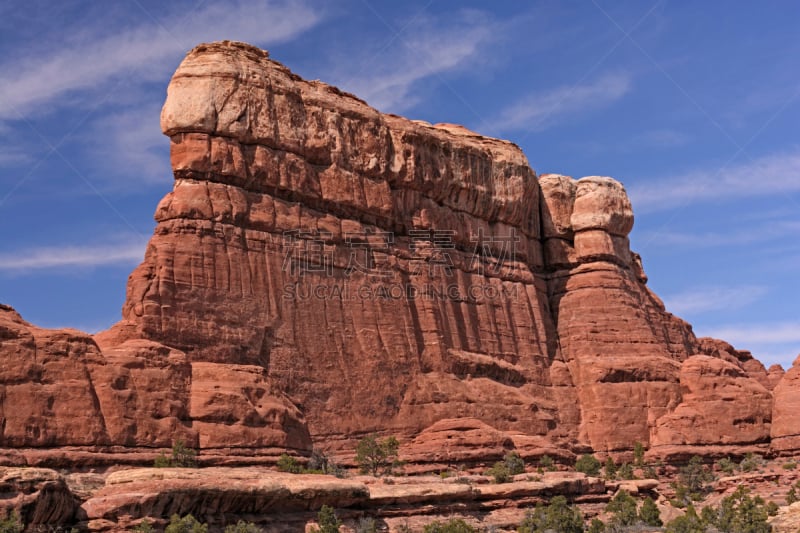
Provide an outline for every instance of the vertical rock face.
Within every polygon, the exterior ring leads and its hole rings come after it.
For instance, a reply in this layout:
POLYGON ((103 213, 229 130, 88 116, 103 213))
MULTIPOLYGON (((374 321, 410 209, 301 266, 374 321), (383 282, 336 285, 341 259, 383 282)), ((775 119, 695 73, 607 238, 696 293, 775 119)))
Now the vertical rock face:
POLYGON ((622 185, 607 177, 535 176, 522 152, 511 143, 479 136, 459 126, 428 124, 380 114, 357 98, 321 83, 303 81, 259 50, 233 42, 199 46, 186 57, 173 78, 162 114, 162 129, 170 138, 176 186, 156 210, 157 228, 143 264, 131 276, 122 329, 184 350, 192 361, 260 365, 304 411, 314 437, 327 440, 378 430, 414 437, 424 450, 426 429, 448 419, 476 420, 509 434, 537 436, 566 447, 587 446, 600 450, 628 449, 636 439, 646 443, 682 401, 681 364, 702 349, 686 323, 667 313, 659 299, 647 289, 639 257, 631 254, 628 235, 633 225, 633 209, 622 185))
POLYGON ((114 345, 97 344, 91 336, 74 330, 45 330, 30 325, 8 306, 0 307, 0 447, 34 450, 26 455, 7 454, 8 462, 77 462, 84 459, 59 450, 61 446, 84 452, 107 453, 120 446, 133 449, 129 460, 148 460, 147 448, 169 447, 179 439, 191 447, 220 448, 258 447, 277 456, 284 449, 309 449, 310 442, 302 415, 291 402, 279 395, 269 396, 271 390, 264 378, 258 379, 224 368, 194 369, 184 353, 152 341, 137 339, 114 345), (214 372, 213 394, 203 390, 204 381, 192 375, 199 372, 214 372), (225 418, 209 416, 213 403, 225 400, 225 418), (236 381, 235 391, 229 393, 222 387, 228 379, 236 381), (259 409, 247 410, 247 404, 257 404, 259 409), (34 452, 38 449, 51 450, 52 454, 34 452), (261 416, 253 416, 252 411, 258 411, 261 416))
POLYGON ((189 55, 173 77, 162 115, 162 128, 171 139, 175 187, 155 212, 158 225, 143 264, 132 274, 119 335, 147 338, 183 349, 192 361, 262 366, 287 395, 303 407, 314 435, 328 439, 379 430, 411 435, 444 418, 476 417, 508 431, 544 436, 558 428, 567 440, 576 432, 561 425, 548 369, 559 357, 545 279, 534 272, 542 267, 538 183, 522 152, 509 142, 485 138, 451 124, 435 126, 380 114, 360 100, 319 82, 304 82, 259 51, 243 45, 217 44, 199 47, 189 55))
MULTIPOLYGON (((614 451, 630 449, 637 440, 667 454, 698 446, 769 443, 772 393, 794 396, 790 372, 784 377, 722 342, 696 338, 688 324, 670 314, 648 288, 640 257, 629 249, 634 210, 621 183, 607 177, 536 176, 518 146, 447 124, 434 125, 379 113, 359 99, 322 83, 302 80, 260 50, 239 42, 200 45, 188 54, 171 80, 160 123, 170 141, 175 186, 156 208, 157 227, 142 264, 130 275, 122 322, 95 338, 37 331, 8 312, 0 330, 0 355, 14 364, 2 366, 3 446, 99 444, 162 445, 177 436, 206 450, 310 448, 312 438, 328 447, 343 446, 370 431, 401 436, 406 456, 418 461, 496 456, 499 448, 614 451), (64 391, 47 384, 64 379, 84 419, 65 419, 54 427, 9 411, 10 401, 31 403, 41 419, 64 391), (51 355, 43 363, 37 343, 46 337, 51 355)), ((785 424, 771 435, 787 438, 791 415, 775 409, 785 424)))
POLYGON ((786 372, 775 387, 774 391, 773 417, 771 429, 772 446, 775 451, 782 452, 789 452, 800 449, 800 356, 795 360, 791 369, 786 372))

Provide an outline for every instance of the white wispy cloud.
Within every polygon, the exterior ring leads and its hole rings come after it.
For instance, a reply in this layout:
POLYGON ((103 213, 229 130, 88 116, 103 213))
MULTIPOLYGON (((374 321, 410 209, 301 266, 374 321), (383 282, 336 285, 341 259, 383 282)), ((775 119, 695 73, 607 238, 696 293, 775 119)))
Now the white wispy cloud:
POLYGON ((662 230, 643 232, 641 240, 646 243, 657 242, 661 246, 704 247, 702 248, 736 245, 743 245, 789 239, 788 243, 782 243, 784 252, 786 244, 791 244, 800 232, 800 211, 793 214, 795 219, 776 220, 755 225, 749 224, 738 227, 732 227, 725 231, 710 232, 706 231, 687 232, 662 230))
POLYGON ((672 129, 653 129, 655 130, 646 131, 633 139, 631 144, 635 146, 644 146, 656 148, 669 148, 684 145, 692 138, 687 133, 672 129))
POLYGON ((143 259, 147 240, 138 238, 117 243, 90 245, 71 245, 38 247, 0 254, 0 271, 18 274, 23 274, 34 270, 68 268, 90 268, 113 265, 134 265, 143 259))
POLYGON ((714 337, 723 339, 735 345, 764 344, 777 344, 794 343, 800 346, 800 321, 788 321, 788 322, 745 324, 737 324, 710 329, 709 334, 714 337))
POLYGON ((14 76, 6 76, 0 88, 0 119, 17 119, 32 112, 40 112, 56 101, 66 101, 65 95, 79 90, 94 94, 99 90, 107 89, 108 82, 121 75, 135 73, 139 82, 163 78, 187 50, 200 42, 223 39, 240 40, 262 44, 276 43, 290 39, 313 26, 321 19, 321 12, 302 2, 290 2, 286 0, 244 1, 206 5, 187 17, 185 13, 178 13, 162 23, 151 22, 137 27, 121 29, 109 35, 108 28, 95 28, 104 34, 87 32, 76 42, 56 48, 53 54, 48 56, 16 56, 0 64, 2 72, 13 72, 14 76))
POLYGON ((592 81, 578 85, 566 85, 542 92, 533 93, 503 110, 490 124, 490 130, 501 132, 518 130, 533 131, 542 131, 561 121, 565 118, 605 107, 619 100, 631 90, 632 78, 627 72, 617 72, 604 75, 592 81))
POLYGON ((361 65, 358 72, 337 71, 331 74, 332 81, 343 89, 356 94, 373 106, 385 112, 401 112, 415 105, 420 100, 414 94, 416 86, 419 82, 469 65, 495 36, 499 26, 487 14, 470 10, 452 14, 446 19, 420 18, 394 38, 394 45, 375 55, 365 55, 359 60, 351 60, 352 65, 361 65))
POLYGON ((785 369, 789 368, 800 353, 800 321, 785 321, 783 322, 757 323, 739 323, 706 327, 696 325, 695 330, 698 336, 708 336, 725 340, 741 350, 748 350, 765 365, 780 364, 785 369))
MULTIPOLYGON (((124 176, 137 178, 132 182, 137 186, 143 183, 169 183, 172 176, 169 152, 169 141, 161 132, 159 120, 160 106, 155 104, 148 104, 135 109, 109 114, 93 122, 89 129, 90 137, 85 144, 92 160, 98 162, 100 174, 112 164, 115 177, 124 176), (103 139, 102 143, 91 143, 91 139, 103 139)), ((116 179, 116 186, 123 186, 125 180, 116 179)))
POLYGON ((644 183, 631 184, 628 189, 632 200, 638 212, 651 212, 699 202, 705 202, 800 192, 800 149, 788 152, 766 155, 753 160, 747 159, 740 163, 721 168, 712 168, 694 171, 679 175, 656 178, 644 183))
POLYGON ((699 287, 665 297, 664 301, 667 308, 670 312, 680 315, 685 314, 698 314, 705 313, 710 311, 740 309, 755 302, 765 295, 768 291, 767 287, 755 285, 745 285, 733 287, 699 287))

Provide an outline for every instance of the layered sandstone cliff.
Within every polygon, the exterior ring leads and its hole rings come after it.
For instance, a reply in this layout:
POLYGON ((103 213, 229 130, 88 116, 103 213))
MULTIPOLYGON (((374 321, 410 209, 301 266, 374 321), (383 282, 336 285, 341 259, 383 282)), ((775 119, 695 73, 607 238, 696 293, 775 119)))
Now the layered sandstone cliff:
POLYGON ((797 448, 792 413, 776 404, 773 427, 773 392, 787 406, 797 398, 796 374, 768 374, 756 360, 722 342, 696 338, 688 324, 669 313, 647 284, 640 257, 629 249, 634 210, 621 183, 606 177, 536 176, 518 146, 447 124, 432 125, 378 112, 359 99, 320 82, 302 80, 260 50, 237 42, 200 45, 188 54, 171 80, 160 123, 170 139, 175 186, 156 208, 157 226, 143 262, 130 276, 122 322, 94 339, 77 334, 57 345, 13 316, 13 335, 0 335, 0 352, 17 374, 3 376, 3 407, 8 413, 13 386, 29 392, 66 379, 86 406, 79 419, 57 414, 62 426, 33 435, 52 408, 32 400, 29 420, 6 419, 0 446, 161 445, 177 435, 215 454, 244 449, 309 449, 312 444, 347 449, 356 438, 373 431, 400 436, 405 456, 417 461, 481 460, 513 447, 525 453, 629 450, 639 440, 655 454, 725 453, 746 447, 767 450, 771 438, 785 450, 797 448), (26 369, 36 342, 56 351, 69 371, 50 363, 47 376, 26 369))

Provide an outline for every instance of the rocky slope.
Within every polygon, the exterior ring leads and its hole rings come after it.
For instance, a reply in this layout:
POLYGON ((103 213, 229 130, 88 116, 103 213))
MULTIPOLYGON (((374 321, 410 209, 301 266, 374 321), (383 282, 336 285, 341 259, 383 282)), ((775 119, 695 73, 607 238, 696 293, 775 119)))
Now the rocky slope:
POLYGON ((201 45, 188 54, 171 80, 160 123, 170 139, 175 186, 156 208, 157 226, 142 263, 130 276, 122 322, 94 338, 74 331, 45 331, 29 325, 8 308, 0 309, 0 446, 6 450, 3 461, 13 463, 145 461, 150 450, 179 439, 199 448, 206 463, 254 462, 285 450, 303 453, 314 444, 347 454, 356 438, 373 431, 400 437, 402 455, 416 462, 481 462, 514 448, 526 456, 545 453, 566 458, 584 450, 625 453, 639 440, 656 457, 733 453, 750 450, 789 452, 800 447, 797 366, 784 375, 721 341, 696 338, 688 324, 669 313, 648 287, 640 257, 629 249, 633 210, 622 184, 605 177, 536 176, 518 146, 447 124, 434 125, 379 113, 358 98, 320 82, 302 80, 259 49, 240 43, 223 42, 201 45))

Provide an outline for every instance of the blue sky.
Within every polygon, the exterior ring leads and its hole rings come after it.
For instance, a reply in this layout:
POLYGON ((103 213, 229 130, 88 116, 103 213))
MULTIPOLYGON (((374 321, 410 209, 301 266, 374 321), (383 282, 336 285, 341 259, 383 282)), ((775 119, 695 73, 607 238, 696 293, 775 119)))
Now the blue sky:
POLYGON ((171 189, 167 139, 159 131, 159 112, 171 74, 189 48, 203 41, 229 39, 255 43, 305 78, 323 80, 360 95, 378 109, 428 121, 460 123, 480 133, 511 139, 522 147, 536 172, 612 176, 622 181, 633 198, 636 221, 631 246, 642 255, 651 286, 673 312, 692 322, 698 335, 718 336, 754 353, 767 364, 789 366, 800 350, 800 135, 799 3, 795 2, 612 2, 607 0, 563 2, 336 1, 200 1, 36 2, 2 2, 0 15, 0 301, 14 306, 31 322, 44 326, 100 331, 119 319, 128 274, 141 261, 158 200, 171 189))

